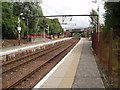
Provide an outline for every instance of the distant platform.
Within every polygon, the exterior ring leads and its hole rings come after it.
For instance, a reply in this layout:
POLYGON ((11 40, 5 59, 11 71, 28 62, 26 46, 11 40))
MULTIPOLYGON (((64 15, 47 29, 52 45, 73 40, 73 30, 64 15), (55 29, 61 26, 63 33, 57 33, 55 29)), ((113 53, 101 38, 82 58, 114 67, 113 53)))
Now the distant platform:
POLYGON ((45 45, 54 43, 59 42, 64 40, 68 40, 73 38, 64 38, 62 39, 57 39, 53 41, 42 43, 38 44, 40 43, 34 44, 26 44, 22 46, 17 46, 4 49, 1 49, 1 53, 0 54, 1 56, 6 55, 12 53, 14 53, 20 51, 29 49, 40 46, 44 46, 45 45))

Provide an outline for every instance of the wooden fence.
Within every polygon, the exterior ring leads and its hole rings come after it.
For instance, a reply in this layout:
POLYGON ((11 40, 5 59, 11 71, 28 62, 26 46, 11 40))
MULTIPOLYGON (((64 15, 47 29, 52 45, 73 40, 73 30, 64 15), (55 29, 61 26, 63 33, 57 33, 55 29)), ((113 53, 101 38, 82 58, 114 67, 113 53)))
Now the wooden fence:
POLYGON ((120 89, 120 29, 112 29, 108 31, 103 31, 98 33, 97 31, 97 33, 93 33, 92 36, 92 47, 94 50, 100 62, 103 66, 105 68, 105 72, 106 71, 110 81, 112 82, 112 86, 116 88, 119 87, 120 89))

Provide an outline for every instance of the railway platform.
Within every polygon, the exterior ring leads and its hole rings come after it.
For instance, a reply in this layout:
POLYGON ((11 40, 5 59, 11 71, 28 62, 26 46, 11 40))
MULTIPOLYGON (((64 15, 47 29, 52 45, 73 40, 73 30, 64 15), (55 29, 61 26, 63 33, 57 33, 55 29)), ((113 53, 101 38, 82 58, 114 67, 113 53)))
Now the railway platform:
POLYGON ((64 40, 71 39, 69 38, 64 38, 62 39, 56 39, 49 41, 47 41, 43 43, 44 42, 40 42, 29 44, 25 44, 18 46, 16 46, 5 48, 0 49, 1 53, 0 55, 2 55, 10 53, 16 52, 20 50, 27 49, 39 46, 45 45, 51 43, 58 42, 64 40))
POLYGON ((43 43, 39 42, 38 43, 28 44, 17 46, 7 48, 1 49, 0 50, 1 54, 0 52, 0 57, 2 57, 2 61, 9 61, 9 59, 16 57, 18 57, 23 54, 27 54, 27 53, 36 51, 38 49, 42 49, 50 45, 55 45, 53 44, 57 43, 71 39, 73 38, 63 38, 61 39, 57 39, 47 42, 43 43))
POLYGON ((102 80, 100 76, 99 69, 98 71, 97 65, 95 61, 95 59, 91 50, 91 42, 84 38, 81 38, 81 39, 73 49, 58 63, 44 78, 32 89, 37 88, 68 88, 104 88, 104 85, 102 80))

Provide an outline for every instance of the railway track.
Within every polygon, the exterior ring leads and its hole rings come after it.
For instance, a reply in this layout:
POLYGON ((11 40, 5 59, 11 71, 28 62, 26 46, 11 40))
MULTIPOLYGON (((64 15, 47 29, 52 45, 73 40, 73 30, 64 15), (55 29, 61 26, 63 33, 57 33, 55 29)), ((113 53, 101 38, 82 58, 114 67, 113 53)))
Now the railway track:
POLYGON ((77 40, 71 40, 66 43, 61 43, 63 44, 56 46, 54 49, 52 46, 52 50, 50 47, 46 53, 46 51, 42 54, 40 56, 38 55, 36 59, 36 57, 21 64, 20 64, 17 66, 13 68, 11 68, 3 72, 3 88, 24 88, 28 87, 26 88, 31 88, 43 77, 64 57, 67 52, 69 52, 72 47, 79 41, 77 40), (49 66, 51 67, 46 69, 44 68, 49 67, 49 66), (32 84, 30 83, 27 82, 32 82, 32 84), (32 79, 34 78, 35 80, 32 79), (61 55, 63 56, 60 56, 61 55))
MULTIPOLYGON (((2 65, 2 74, 5 73, 6 73, 13 70, 13 72, 15 68, 19 66, 19 67, 24 64, 28 64, 26 63, 30 62, 35 59, 39 58, 39 57, 44 55, 52 51, 56 50, 56 49, 61 47, 64 43, 63 41, 61 44, 57 44, 53 46, 49 47, 45 48, 47 49, 37 51, 24 56, 20 58, 14 60, 10 62, 6 63, 2 65)), ((67 40, 66 42, 68 42, 67 40)))

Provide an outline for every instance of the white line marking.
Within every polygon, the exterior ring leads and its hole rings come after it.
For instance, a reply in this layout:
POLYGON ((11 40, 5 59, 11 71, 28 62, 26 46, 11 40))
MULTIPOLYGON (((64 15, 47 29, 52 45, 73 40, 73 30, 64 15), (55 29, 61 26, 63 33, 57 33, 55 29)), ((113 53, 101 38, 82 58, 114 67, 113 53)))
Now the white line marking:
POLYGON ((75 48, 76 48, 83 38, 81 38, 81 39, 74 47, 62 60, 49 72, 40 82, 37 82, 39 83, 35 86, 34 86, 32 90, 37 89, 35 88, 40 88, 41 84, 42 86, 43 84, 52 74, 54 72, 65 60, 75 48))

